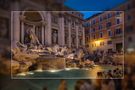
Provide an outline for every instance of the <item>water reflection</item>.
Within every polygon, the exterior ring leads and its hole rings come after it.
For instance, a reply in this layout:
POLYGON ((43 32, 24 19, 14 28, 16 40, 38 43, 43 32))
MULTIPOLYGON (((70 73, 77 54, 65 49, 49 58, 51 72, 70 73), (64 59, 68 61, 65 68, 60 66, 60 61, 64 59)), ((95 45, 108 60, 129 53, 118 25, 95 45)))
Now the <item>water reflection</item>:
POLYGON ((103 70, 103 67, 99 66, 97 66, 93 68, 87 72, 88 76, 95 78, 97 77, 97 72, 99 72, 103 70))
POLYGON ((80 68, 67 68, 59 70, 54 70, 56 69, 51 70, 47 70, 37 69, 37 70, 32 72, 31 70, 31 72, 23 73, 18 74, 17 77, 28 78, 34 78, 32 77, 37 78, 49 78, 47 77, 52 78, 62 78, 60 77, 65 78, 96 78, 94 79, 99 78, 97 73, 100 72, 108 72, 110 70, 112 71, 118 67, 114 66, 116 67, 112 66, 102 66, 98 65, 96 66, 95 66, 91 68, 84 68, 78 69, 80 68))
POLYGON ((33 75, 35 73, 33 72, 27 72, 28 75, 33 75))

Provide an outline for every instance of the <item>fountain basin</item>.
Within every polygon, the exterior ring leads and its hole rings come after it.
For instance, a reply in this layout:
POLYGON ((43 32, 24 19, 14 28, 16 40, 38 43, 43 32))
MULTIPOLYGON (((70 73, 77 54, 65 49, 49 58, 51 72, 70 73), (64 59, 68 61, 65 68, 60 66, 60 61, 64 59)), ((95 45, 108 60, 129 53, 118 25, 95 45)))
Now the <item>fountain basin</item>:
POLYGON ((47 56, 49 57, 43 56, 38 58, 37 59, 38 69, 47 70, 54 70, 61 69, 65 69, 65 58, 59 57, 47 56))

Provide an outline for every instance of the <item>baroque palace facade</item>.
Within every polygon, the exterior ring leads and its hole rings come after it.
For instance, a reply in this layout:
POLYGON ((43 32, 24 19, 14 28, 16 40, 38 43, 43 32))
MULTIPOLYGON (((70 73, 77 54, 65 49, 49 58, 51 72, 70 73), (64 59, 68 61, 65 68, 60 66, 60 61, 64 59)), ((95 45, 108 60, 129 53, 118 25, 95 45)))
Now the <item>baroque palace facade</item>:
POLYGON ((82 14, 78 12, 62 11, 63 12, 55 11, 18 11, 13 11, 11 14, 11 26, 14 26, 12 27, 11 28, 12 32, 11 30, 12 40, 13 44, 17 42, 15 41, 19 41, 22 43, 27 43, 26 40, 27 36, 26 35, 28 31, 29 30, 31 29, 34 34, 38 39, 39 43, 43 45, 53 45, 57 44, 63 46, 73 47, 77 47, 84 46, 85 44, 85 34, 83 24, 84 20, 83 19, 83 14, 82 14))

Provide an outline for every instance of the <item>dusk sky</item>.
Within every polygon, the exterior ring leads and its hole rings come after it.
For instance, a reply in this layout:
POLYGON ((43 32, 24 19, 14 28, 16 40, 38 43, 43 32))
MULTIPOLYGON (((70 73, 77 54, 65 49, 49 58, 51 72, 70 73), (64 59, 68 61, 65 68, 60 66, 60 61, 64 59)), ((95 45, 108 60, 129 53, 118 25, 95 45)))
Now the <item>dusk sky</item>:
POLYGON ((93 15, 94 14, 98 13, 102 11, 110 9, 120 4, 125 2, 126 1, 128 0, 66 0, 65 3, 65 5, 71 8, 79 11, 83 13, 84 14, 84 18, 87 18, 93 15), (91 11, 89 12, 82 12, 84 11, 91 11))

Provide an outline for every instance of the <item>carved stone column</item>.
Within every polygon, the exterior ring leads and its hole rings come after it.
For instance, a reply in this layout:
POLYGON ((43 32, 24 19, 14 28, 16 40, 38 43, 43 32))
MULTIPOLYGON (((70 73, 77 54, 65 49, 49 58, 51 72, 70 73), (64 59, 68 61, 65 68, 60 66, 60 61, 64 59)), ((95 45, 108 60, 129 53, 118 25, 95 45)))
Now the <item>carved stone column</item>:
POLYGON ((52 43, 52 29, 51 25, 52 27, 51 22, 51 12, 47 12, 46 15, 47 20, 46 18, 47 22, 47 24, 45 28, 45 42, 47 45, 51 45, 52 43))
POLYGON ((42 43, 44 46, 45 42, 45 28, 46 22, 44 21, 42 21, 42 43))
POLYGON ((78 35, 79 37, 78 32, 78 28, 79 30, 78 24, 75 29, 76 31, 76 46, 78 49, 79 40, 78 35))
POLYGON ((20 5, 19 7, 19 1, 15 0, 15 1, 11 3, 11 11, 12 9, 11 16, 11 39, 12 47, 15 48, 16 46, 16 42, 20 41, 20 13, 19 9, 20 5), (17 11, 12 11, 15 10, 17 11))
POLYGON ((82 28, 83 32, 83 46, 85 46, 85 31, 84 27, 82 27, 83 29, 82 28))
POLYGON ((11 27, 11 33, 12 31, 11 35, 12 33, 11 37, 12 41, 10 42, 14 43, 14 46, 12 47, 17 47, 15 46, 16 42, 20 41, 20 12, 19 11, 15 11, 13 12, 12 10, 11 19, 11 24, 12 22, 11 27))
POLYGON ((64 23, 64 19, 63 15, 60 15, 59 22, 59 26, 60 30, 58 30, 58 43, 63 46, 64 44, 65 46, 65 36, 64 23))
POLYGON ((21 42, 24 43, 24 21, 23 21, 25 18, 26 17, 22 15, 20 16, 21 28, 21 42))
POLYGON ((68 37, 68 42, 69 40, 68 46, 71 47, 71 23, 69 19, 68 24, 68 34, 69 32, 68 37))

